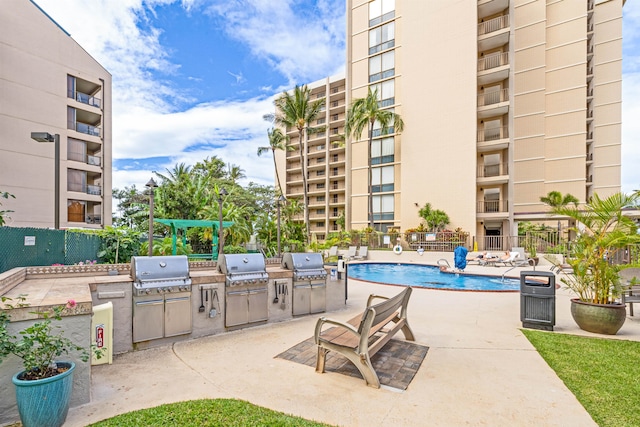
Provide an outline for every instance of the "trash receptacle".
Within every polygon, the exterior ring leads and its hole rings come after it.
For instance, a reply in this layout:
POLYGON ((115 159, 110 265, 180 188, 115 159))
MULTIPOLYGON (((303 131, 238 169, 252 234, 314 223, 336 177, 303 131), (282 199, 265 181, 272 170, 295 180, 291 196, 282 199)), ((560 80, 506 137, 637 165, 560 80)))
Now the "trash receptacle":
POLYGON ((520 276, 521 310, 521 319, 523 327, 533 329, 552 331, 555 324, 555 274, 551 272, 529 271, 523 271, 520 276))

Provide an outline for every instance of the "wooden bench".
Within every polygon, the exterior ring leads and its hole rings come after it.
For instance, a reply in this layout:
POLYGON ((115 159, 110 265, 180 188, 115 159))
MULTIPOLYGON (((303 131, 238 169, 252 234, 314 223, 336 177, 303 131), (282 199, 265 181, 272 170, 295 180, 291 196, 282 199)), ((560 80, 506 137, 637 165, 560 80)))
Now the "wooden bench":
POLYGON ((344 355, 356 366, 369 386, 380 389, 380 383, 377 375, 371 363, 370 357, 379 351, 400 329, 407 340, 414 341, 414 335, 407 321, 407 307, 412 288, 406 287, 403 291, 391 298, 375 295, 370 295, 364 312, 346 322, 339 321, 323 317, 319 319, 316 325, 314 337, 318 348, 316 367, 316 372, 324 374, 326 354, 332 350, 344 355), (372 306, 372 301, 376 299, 384 300, 372 306), (324 325, 330 325, 334 327, 323 330, 324 325))

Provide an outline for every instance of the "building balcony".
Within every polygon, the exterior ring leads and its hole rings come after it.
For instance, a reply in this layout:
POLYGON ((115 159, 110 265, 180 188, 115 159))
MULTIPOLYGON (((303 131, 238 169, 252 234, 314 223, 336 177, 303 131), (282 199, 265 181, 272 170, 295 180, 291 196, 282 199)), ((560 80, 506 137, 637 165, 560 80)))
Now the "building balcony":
POLYGON ((100 128, 87 123, 75 122, 76 123, 71 123, 69 128, 81 133, 93 136, 102 137, 100 128))
POLYGON ((503 176, 508 176, 508 163, 499 163, 501 164, 482 165, 478 166, 477 173, 477 178, 493 178, 503 176))
POLYGON ((88 224, 101 224, 101 215, 99 214, 89 214, 85 216, 85 222, 88 224))
POLYGON ((477 152, 499 151, 508 148, 509 144, 509 138, 508 125, 496 128, 484 129, 478 129, 477 140, 478 144, 477 148, 477 152))
POLYGON ((494 117, 501 116, 508 113, 510 104, 509 101, 509 92, 507 87, 498 91, 486 92, 479 94, 477 98, 478 106, 478 118, 483 119, 489 117, 494 117))
POLYGON ((508 204, 506 200, 484 200, 477 202, 477 208, 476 213, 508 213, 508 204))
POLYGON ((101 108, 101 99, 91 95, 77 91, 71 97, 75 99, 78 102, 94 107, 99 108, 97 109, 101 108))
POLYGON ((101 196, 102 194, 101 186, 97 185, 78 184, 74 183, 68 183, 68 191, 71 191, 96 196, 101 196))
POLYGON ((510 29, 509 25, 509 15, 503 15, 478 24, 478 50, 479 52, 491 50, 503 46, 509 42, 510 29))
POLYGON ((478 17, 479 19, 494 15, 503 11, 509 8, 509 0, 478 0, 478 17))
POLYGON ((485 85, 501 81, 508 78, 510 69, 508 52, 498 52, 481 57, 478 61, 478 85, 485 85))

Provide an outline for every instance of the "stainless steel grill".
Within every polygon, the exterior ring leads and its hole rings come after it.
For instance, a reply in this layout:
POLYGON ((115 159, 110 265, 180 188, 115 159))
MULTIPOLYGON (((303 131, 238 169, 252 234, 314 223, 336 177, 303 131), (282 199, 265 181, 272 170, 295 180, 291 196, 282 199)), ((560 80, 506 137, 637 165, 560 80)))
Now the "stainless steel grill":
POLYGON ((152 257, 144 256, 134 256, 131 260, 131 275, 133 279, 133 292, 134 296, 140 296, 154 294, 162 294, 174 292, 191 292, 191 280, 189 277, 189 265, 187 256, 156 256, 152 257))
POLYGON ((282 263, 283 268, 293 271, 293 290, 292 294, 293 306, 293 315, 298 315, 322 312, 326 311, 326 281, 327 275, 324 265, 321 253, 284 253, 282 263))
POLYGON ((131 258, 131 276, 133 280, 133 343, 190 333, 192 329, 191 302, 191 280, 189 276, 189 265, 187 256, 163 256, 151 257, 141 256, 131 258))
POLYGON ((231 327, 268 320, 268 293, 267 289, 269 278, 266 268, 265 260, 262 254, 253 253, 251 254, 223 254, 218 260, 218 271, 226 275, 225 282, 226 310, 225 323, 226 327, 231 327))
POLYGON ((226 278, 226 286, 232 287, 253 284, 264 284, 268 283, 268 275, 266 271, 266 266, 264 256, 257 253, 249 254, 223 254, 218 261, 218 268, 219 272, 225 274, 226 278))

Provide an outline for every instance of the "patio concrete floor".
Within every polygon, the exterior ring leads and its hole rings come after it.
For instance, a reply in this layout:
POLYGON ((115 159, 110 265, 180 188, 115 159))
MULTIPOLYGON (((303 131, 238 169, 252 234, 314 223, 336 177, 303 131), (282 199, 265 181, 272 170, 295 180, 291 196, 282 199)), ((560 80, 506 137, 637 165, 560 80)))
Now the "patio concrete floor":
MULTIPOLYGON (((311 315, 285 322, 264 325, 116 356, 112 365, 99 365, 92 368, 92 402, 70 410, 65 426, 82 426, 126 412, 172 402, 205 398, 236 398, 279 411, 339 426, 543 426, 584 427, 596 425, 574 396, 539 355, 521 332, 519 292, 469 292, 414 289, 409 306, 408 317, 418 343, 429 347, 428 354, 407 390, 375 389, 366 386, 364 380, 335 373, 317 374, 312 367, 276 358, 278 354, 313 335, 314 326, 319 315, 311 315)), ((570 315, 570 294, 562 288, 557 291, 555 332, 640 341, 640 316, 629 317, 617 335, 612 337, 595 335, 578 329, 570 315)), ((345 321, 362 310, 369 293, 391 296, 398 292, 397 287, 348 280, 349 299, 343 310, 322 314, 345 321)), ((505 268, 469 266, 466 272, 501 275, 505 268)), ((511 271, 513 277, 519 277, 518 271, 511 271)))

